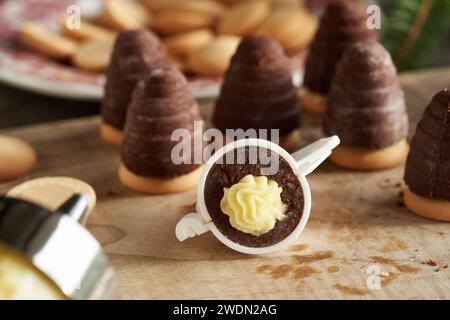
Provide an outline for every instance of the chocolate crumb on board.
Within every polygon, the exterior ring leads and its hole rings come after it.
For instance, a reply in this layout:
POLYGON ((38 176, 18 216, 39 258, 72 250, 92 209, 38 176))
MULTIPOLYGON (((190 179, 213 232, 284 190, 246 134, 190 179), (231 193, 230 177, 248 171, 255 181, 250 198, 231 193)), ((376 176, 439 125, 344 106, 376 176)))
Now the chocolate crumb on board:
POLYGON ((307 244, 297 244, 299 245, 294 245, 290 247, 290 251, 295 252, 301 251, 305 250, 308 246, 307 244))
POLYGON ((330 273, 336 273, 340 271, 341 269, 337 266, 330 266, 327 268, 327 272, 330 273))
POLYGON ((399 271, 403 273, 416 273, 420 271, 420 269, 416 267, 404 264, 401 263, 389 258, 385 258, 380 256, 373 256, 369 258, 375 263, 383 264, 386 265, 391 266, 395 268, 399 271))
POLYGON ((330 250, 326 250, 328 251, 321 251, 315 252, 311 254, 305 255, 299 255, 293 256, 293 259, 299 264, 306 264, 315 262, 329 259, 334 257, 334 252, 330 250))
POLYGON ((337 284, 333 285, 334 288, 346 294, 360 296, 368 295, 370 292, 369 290, 365 289, 357 288, 346 286, 340 284, 337 284))
POLYGON ((280 265, 263 265, 257 268, 257 272, 267 275, 276 280, 279 279, 288 277, 292 278, 296 280, 301 280, 321 272, 309 266, 299 266, 297 267, 292 265, 286 264, 282 264, 280 265))
POLYGON ((431 259, 428 260, 424 262, 423 263, 423 264, 431 266, 437 266, 437 262, 435 260, 431 259))
POLYGON ((109 190, 107 191, 106 192, 106 196, 115 196, 119 194, 119 192, 113 190, 109 190))

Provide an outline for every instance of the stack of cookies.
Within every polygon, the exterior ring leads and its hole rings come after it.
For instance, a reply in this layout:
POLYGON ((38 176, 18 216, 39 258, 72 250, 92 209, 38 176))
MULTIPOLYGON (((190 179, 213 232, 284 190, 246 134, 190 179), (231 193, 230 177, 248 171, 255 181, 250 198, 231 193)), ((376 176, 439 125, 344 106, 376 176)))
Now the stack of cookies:
POLYGON ((185 73, 202 76, 221 76, 227 68, 231 57, 236 49, 241 37, 252 35, 262 35, 271 37, 278 40, 288 54, 295 54, 307 48, 317 28, 317 19, 296 0, 256 0, 236 1, 202 0, 143 0, 139 1, 129 0, 104 0, 102 10, 97 17, 88 21, 82 17, 79 26, 73 16, 62 15, 59 24, 59 32, 53 32, 40 25, 28 23, 21 26, 20 35, 23 44, 57 60, 70 61, 75 67, 85 70, 99 72, 105 71, 109 63, 114 40, 118 32, 139 29, 150 29, 159 36, 176 66, 185 73))

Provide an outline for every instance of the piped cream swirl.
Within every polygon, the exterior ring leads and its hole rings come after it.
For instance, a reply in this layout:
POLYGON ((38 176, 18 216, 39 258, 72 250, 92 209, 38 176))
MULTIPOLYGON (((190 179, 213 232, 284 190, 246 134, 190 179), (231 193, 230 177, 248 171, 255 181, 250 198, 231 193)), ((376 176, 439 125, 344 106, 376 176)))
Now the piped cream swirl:
POLYGON ((282 220, 285 216, 286 208, 281 199, 282 188, 278 186, 277 182, 271 180, 264 176, 259 176, 247 175, 237 183, 228 188, 224 188, 224 195, 221 201, 220 205, 222 212, 229 216, 229 221, 232 226, 242 232, 258 236, 268 232, 273 229, 277 221, 282 220))

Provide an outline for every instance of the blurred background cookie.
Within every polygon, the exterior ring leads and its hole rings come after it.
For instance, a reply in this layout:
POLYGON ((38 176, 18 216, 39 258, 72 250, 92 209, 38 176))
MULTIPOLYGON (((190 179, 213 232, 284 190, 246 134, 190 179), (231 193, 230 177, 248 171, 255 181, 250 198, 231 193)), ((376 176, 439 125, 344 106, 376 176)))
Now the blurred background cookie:
POLYGON ((318 27, 318 19, 302 7, 298 6, 294 7, 286 5, 282 5, 276 9, 265 21, 256 33, 262 35, 274 38, 279 42, 288 53, 297 49, 306 48, 312 40, 318 27))
MULTIPOLYGON (((178 69, 187 72, 194 77, 222 76, 237 45, 236 38, 223 36, 242 36, 261 35, 271 37, 278 41, 289 56, 299 55, 299 61, 303 61, 301 56, 310 43, 316 31, 318 23, 317 18, 298 0, 247 0, 243 1, 193 0, 103 0, 94 15, 83 14, 78 27, 73 28, 67 23, 70 16, 66 13, 61 13, 56 21, 56 28, 48 28, 37 25, 23 24, 21 37, 22 43, 49 57, 71 63, 73 67, 93 73, 105 73, 110 60, 113 43, 119 33, 127 30, 150 29, 158 36, 178 69)), ((297 66, 303 64, 292 62, 297 66)))
POLYGON ((219 16, 225 11, 225 7, 220 3, 216 1, 210 0, 179 0, 157 1, 147 0, 146 3, 149 8, 153 11, 170 10, 176 9, 181 11, 196 12, 207 13, 215 16, 219 16))
POLYGON ((163 34, 173 34, 202 28, 206 28, 211 27, 214 23, 215 19, 215 15, 209 13, 201 12, 195 12, 176 9, 172 10, 167 10, 156 12, 153 17, 151 25, 151 28, 157 32, 163 34))
POLYGON ((58 59, 65 59, 69 58, 73 55, 77 48, 76 42, 70 39, 52 32, 48 29, 37 24, 31 23, 25 23, 20 30, 20 38, 22 42, 29 47, 50 57, 58 59))
POLYGON ((151 19, 151 15, 144 5, 136 1, 130 0, 104 0, 104 7, 101 19, 103 23, 112 28, 119 31, 143 28, 148 27, 151 19))
POLYGON ((296 7, 303 7, 304 5, 303 1, 299 0, 270 0, 274 8, 277 8, 285 6, 296 7))
POLYGON ((215 76, 222 75, 228 67, 232 56, 233 56, 240 41, 240 38, 236 36, 227 36, 223 35, 217 37, 206 46, 195 51, 188 55, 185 67, 191 72, 207 76, 215 76))
POLYGON ((175 7, 177 7, 175 6, 181 2, 185 2, 181 0, 143 0, 143 2, 150 10, 154 11, 171 8, 175 7))
POLYGON ((258 0, 247 1, 239 2, 226 12, 225 12, 218 23, 217 30, 220 34, 228 34, 242 36, 251 34, 254 31, 260 26, 269 15, 270 11, 270 5, 268 1, 258 0))
POLYGON ((68 25, 66 16, 63 16, 60 20, 60 25, 63 33, 69 37, 75 40, 81 41, 92 40, 111 40, 116 36, 116 32, 110 30, 94 24, 88 21, 82 20, 78 28, 72 28, 68 25))
POLYGON ((201 29, 199 30, 191 31, 167 37, 163 40, 163 44, 166 48, 169 54, 174 55, 184 55, 196 50, 206 45, 211 42, 214 38, 214 34, 208 29, 201 29))
POLYGON ((6 181, 21 177, 33 169, 37 162, 37 157, 36 153, 31 145, 21 139, 9 136, 0 135, 0 182, 6 181))
POLYGON ((110 62, 111 55, 114 43, 112 40, 90 40, 80 45, 77 49, 72 59, 73 64, 78 67, 85 70, 92 71, 102 72, 106 70, 110 62))

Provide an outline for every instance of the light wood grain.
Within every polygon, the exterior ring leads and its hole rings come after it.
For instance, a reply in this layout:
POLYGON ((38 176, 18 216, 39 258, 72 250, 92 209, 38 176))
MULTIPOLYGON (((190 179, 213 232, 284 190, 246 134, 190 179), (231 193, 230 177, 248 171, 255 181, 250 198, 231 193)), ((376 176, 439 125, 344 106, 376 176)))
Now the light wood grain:
MULTIPOLYGON (((40 158, 39 166, 26 178, 53 175, 71 176, 87 181, 96 189, 99 201, 96 209, 88 221, 88 228, 103 245, 119 275, 124 298, 148 299, 180 298, 193 299, 245 298, 250 299, 272 298, 298 299, 367 298, 450 299, 449 269, 441 268, 450 262, 450 245, 449 224, 435 222, 414 216, 398 204, 404 167, 373 173, 345 171, 327 163, 309 177, 313 196, 313 209, 309 223, 295 246, 269 256, 252 257, 238 254, 224 247, 209 234, 180 243, 175 239, 174 230, 175 224, 182 215, 191 211, 195 202, 195 190, 168 196, 147 196, 128 191, 119 184, 116 173, 119 160, 118 150, 102 143, 97 134, 99 119, 96 117, 4 131, 24 138, 35 146, 40 158), (368 290, 366 283, 368 277, 367 268, 376 263, 385 274, 381 290, 368 290), (425 264, 430 259, 437 262, 437 267, 425 264)), ((415 126, 431 96, 440 88, 450 85, 450 69, 402 75, 401 79, 406 93, 411 119, 411 132, 415 131, 415 126)), ((319 120, 306 116, 302 128, 305 145, 321 136, 319 120)), ((6 191, 21 181, 0 185, 0 191, 6 191)), ((211 103, 203 103, 202 110, 205 115, 210 115, 211 103)))

